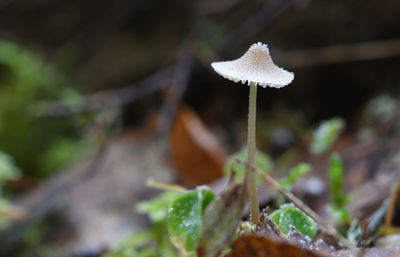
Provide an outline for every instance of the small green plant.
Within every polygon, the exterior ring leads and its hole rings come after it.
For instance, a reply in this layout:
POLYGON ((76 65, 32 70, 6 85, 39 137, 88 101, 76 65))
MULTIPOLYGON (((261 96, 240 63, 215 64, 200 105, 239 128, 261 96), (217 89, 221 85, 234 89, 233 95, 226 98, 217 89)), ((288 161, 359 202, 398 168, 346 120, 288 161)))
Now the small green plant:
MULTIPOLYGON (((281 186, 290 191, 292 187, 297 180, 297 179, 306 174, 311 170, 311 166, 309 164, 305 163, 299 163, 294 167, 290 169, 288 175, 284 178, 278 182, 282 185, 281 186)), ((276 200, 275 205, 279 207, 281 205, 285 202, 285 197, 281 194, 279 194, 276 200)))
POLYGON ((68 85, 73 84, 51 65, 43 61, 39 56, 12 42, 0 41, 0 149, 13 156, 17 165, 22 169, 25 174, 35 177, 42 178, 63 167, 76 157, 83 148, 81 142, 81 134, 87 122, 83 116, 53 117, 39 114, 47 108, 39 108, 41 101, 49 100, 70 102, 79 98, 79 94, 68 85))
POLYGON ((206 207, 214 198, 214 193, 206 186, 199 186, 192 190, 184 192, 173 190, 167 190, 159 196, 148 201, 139 202, 136 206, 136 210, 140 213, 147 214, 152 223, 151 229, 141 231, 133 234, 127 237, 115 247, 112 253, 108 253, 103 257, 129 257, 133 256, 148 257, 153 257, 162 256, 166 257, 189 256, 193 255, 196 249, 199 239, 200 230, 202 225, 203 214, 206 207))
POLYGON ((339 228, 351 222, 351 218, 346 206, 352 199, 351 195, 344 194, 344 188, 343 183, 344 179, 343 168, 342 160, 339 154, 335 153, 331 155, 329 167, 329 172, 330 194, 331 202, 328 208, 336 220, 338 224, 339 228))
POLYGON ((212 201, 215 196, 213 192, 206 186, 198 186, 196 189, 183 193, 175 198, 171 204, 168 214, 167 220, 168 234, 173 245, 184 252, 193 252, 196 250, 198 243, 200 230, 202 225, 202 216, 207 205, 212 201))
POLYGON ((309 149, 310 153, 317 155, 322 153, 329 149, 337 139, 345 127, 345 121, 340 118, 333 118, 333 119, 321 122, 318 128, 314 132, 312 141, 309 149))
POLYGON ((311 166, 309 164, 305 163, 300 163, 294 167, 290 169, 287 177, 282 179, 279 181, 282 186, 288 190, 290 190, 292 186, 296 181, 297 179, 306 174, 311 170, 311 166))
POLYGON ((168 213, 169 207, 174 198, 180 193, 179 191, 175 190, 167 190, 158 196, 150 200, 146 201, 139 202, 136 206, 136 211, 139 213, 148 215, 151 221, 156 223, 165 221, 166 218, 168 213))
POLYGON ((284 234, 289 235, 292 227, 305 236, 310 237, 308 238, 313 239, 316 233, 318 227, 316 223, 309 217, 303 212, 292 204, 285 204, 281 205, 279 209, 270 214, 270 219, 281 229, 284 234))

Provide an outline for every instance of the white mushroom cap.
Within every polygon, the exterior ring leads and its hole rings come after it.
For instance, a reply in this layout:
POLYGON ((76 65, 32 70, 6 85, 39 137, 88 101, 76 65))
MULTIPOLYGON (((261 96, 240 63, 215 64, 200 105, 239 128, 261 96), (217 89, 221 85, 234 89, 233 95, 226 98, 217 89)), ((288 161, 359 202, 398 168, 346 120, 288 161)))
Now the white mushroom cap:
POLYGON ((259 42, 252 45, 246 53, 241 57, 233 61, 213 62, 211 65, 216 72, 225 78, 237 82, 241 81, 244 85, 247 81, 248 85, 252 84, 259 85, 265 88, 267 86, 277 88, 283 87, 291 83, 294 78, 294 74, 283 69, 275 65, 272 60, 267 45, 266 45, 259 42))

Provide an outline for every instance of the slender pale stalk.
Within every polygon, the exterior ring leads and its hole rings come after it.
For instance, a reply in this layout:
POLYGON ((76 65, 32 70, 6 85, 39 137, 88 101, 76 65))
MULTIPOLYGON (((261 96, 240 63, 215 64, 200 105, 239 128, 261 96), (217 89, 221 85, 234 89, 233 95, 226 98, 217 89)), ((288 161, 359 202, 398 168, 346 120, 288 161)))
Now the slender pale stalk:
MULTIPOLYGON (((248 146, 248 163, 255 166, 256 146, 256 114, 257 92, 257 85, 250 83, 249 104, 248 129, 247 148, 248 146)), ((251 220, 253 224, 257 224, 259 213, 259 205, 256 184, 256 173, 247 166, 246 167, 246 176, 249 194, 251 220)))

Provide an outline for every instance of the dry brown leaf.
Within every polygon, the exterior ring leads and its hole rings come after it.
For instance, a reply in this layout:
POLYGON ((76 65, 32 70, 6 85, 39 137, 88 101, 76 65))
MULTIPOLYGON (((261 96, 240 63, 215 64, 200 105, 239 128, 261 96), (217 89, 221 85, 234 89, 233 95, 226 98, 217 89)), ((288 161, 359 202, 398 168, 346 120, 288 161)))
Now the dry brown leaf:
POLYGON ((227 257, 288 257, 317 257, 321 256, 311 252, 303 249, 291 244, 285 242, 281 242, 275 241, 267 237, 255 234, 256 233, 242 234, 234 243, 230 252, 223 257, 227 257))
POLYGON ((246 183, 244 180, 242 183, 229 185, 224 192, 223 192, 214 199, 207 208, 203 216, 203 223, 200 234, 199 243, 197 250, 197 256, 202 257, 211 257, 218 256, 226 246, 230 243, 242 216, 247 197, 247 190, 246 183))
MULTIPOLYGON (((318 251, 318 248, 311 251, 286 242, 276 241, 265 236, 257 235, 256 233, 242 234, 234 243, 230 252, 223 257, 319 257, 323 256, 340 257, 355 257, 354 253, 350 250, 342 250, 334 252, 325 252, 324 250, 318 251)), ((360 249, 361 256, 366 257, 400 257, 400 251, 394 251, 377 248, 367 248, 363 249, 360 249)))
POLYGON ((177 167, 180 179, 183 184, 188 187, 191 187, 202 184, 207 184, 220 177, 223 175, 223 166, 225 159, 225 154, 215 138, 202 122, 195 112, 187 107, 183 107, 179 112, 173 125, 170 134, 170 148, 172 157, 177 167))

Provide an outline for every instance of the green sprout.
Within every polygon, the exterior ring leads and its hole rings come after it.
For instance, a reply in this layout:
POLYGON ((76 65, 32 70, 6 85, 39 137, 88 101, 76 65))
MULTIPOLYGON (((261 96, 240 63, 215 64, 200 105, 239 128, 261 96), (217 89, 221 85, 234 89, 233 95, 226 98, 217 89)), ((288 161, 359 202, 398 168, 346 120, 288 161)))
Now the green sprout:
POLYGON ((296 181, 299 178, 307 173, 311 170, 311 166, 309 164, 305 163, 300 163, 294 167, 290 169, 287 177, 282 179, 279 181, 282 186, 288 190, 290 190, 292 186, 296 181))
MULTIPOLYGON (((297 179, 306 174, 311 170, 311 166, 309 164, 305 163, 300 163, 295 166, 289 170, 288 176, 284 178, 279 181, 280 185, 286 189, 290 191, 292 187, 297 180, 297 179)), ((276 200, 276 206, 279 206, 285 202, 285 197, 281 194, 280 193, 276 200)))
POLYGON ((346 206, 352 199, 351 195, 344 194, 344 188, 343 183, 344 179, 343 168, 342 160, 339 154, 335 153, 331 155, 329 167, 329 174, 328 172, 330 187, 330 192, 331 203, 328 208, 338 223, 339 227, 343 227, 345 225, 350 223, 351 218, 346 206))

